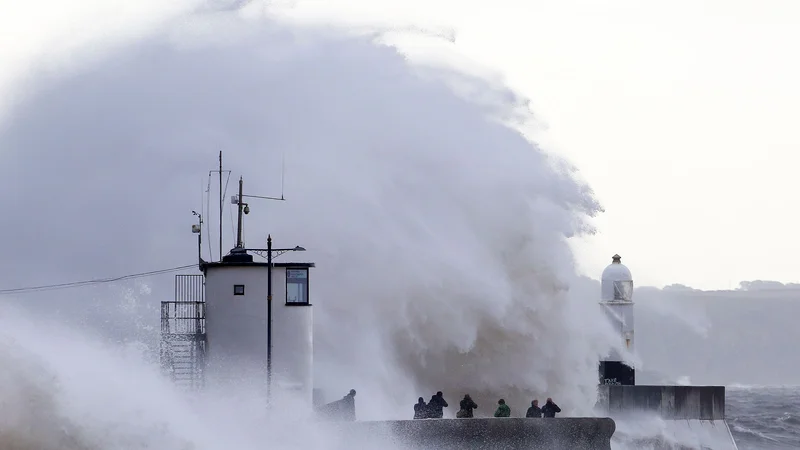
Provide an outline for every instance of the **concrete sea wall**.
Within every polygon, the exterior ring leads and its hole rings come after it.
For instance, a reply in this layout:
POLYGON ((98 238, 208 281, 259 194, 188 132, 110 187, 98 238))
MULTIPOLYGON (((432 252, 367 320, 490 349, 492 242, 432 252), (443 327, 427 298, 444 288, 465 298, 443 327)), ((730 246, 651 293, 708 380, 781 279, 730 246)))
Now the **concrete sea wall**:
POLYGON ((691 450, 702 449, 725 450, 737 450, 737 446, 725 420, 666 420, 659 424, 649 423, 645 420, 627 420, 621 419, 616 421, 617 428, 611 444, 618 444, 622 448, 628 448, 656 450, 691 450))
POLYGON ((611 436, 615 430, 615 422, 609 418, 558 418, 554 419, 494 418, 476 418, 472 419, 442 419, 348 422, 328 423, 324 425, 335 431, 343 448, 376 448, 379 443, 381 448, 394 449, 434 449, 438 450, 461 449, 496 449, 515 450, 530 449, 611 450, 611 436))
POLYGON ((628 448, 647 448, 657 450, 678 450, 703 449, 736 450, 737 447, 725 419, 725 386, 677 386, 655 385, 603 385, 599 387, 598 408, 602 413, 614 418, 617 428, 613 442, 623 444, 628 448))
POLYGON ((628 385, 603 385, 599 387, 598 406, 601 411, 607 412, 611 416, 624 415, 645 411, 651 411, 664 419, 673 420, 683 419, 712 420, 725 420, 725 386, 692 386, 628 385))

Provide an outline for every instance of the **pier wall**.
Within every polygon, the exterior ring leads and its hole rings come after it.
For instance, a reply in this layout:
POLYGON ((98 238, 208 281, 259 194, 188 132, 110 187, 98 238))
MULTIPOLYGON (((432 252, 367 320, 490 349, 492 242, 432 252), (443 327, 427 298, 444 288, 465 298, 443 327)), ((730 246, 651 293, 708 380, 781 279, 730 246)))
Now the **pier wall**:
POLYGON ((611 450, 611 438, 615 430, 615 422, 609 418, 560 418, 554 419, 496 418, 474 419, 439 419, 327 423, 323 426, 335 428, 342 448, 365 448, 371 444, 382 443, 381 448, 394 449, 432 449, 439 450, 474 449, 519 450, 527 449, 603 450, 611 450))
POLYGON ((615 448, 629 448, 657 450, 689 450, 696 449, 737 450, 737 445, 725 420, 667 420, 660 423, 649 422, 645 420, 637 420, 632 418, 631 420, 620 419, 616 421, 617 429, 612 439, 615 448))
POLYGON ((638 385, 599 385, 598 408, 611 416, 626 415, 630 413, 642 411, 652 411, 664 419, 675 420, 725 420, 725 386, 680 386, 638 385))

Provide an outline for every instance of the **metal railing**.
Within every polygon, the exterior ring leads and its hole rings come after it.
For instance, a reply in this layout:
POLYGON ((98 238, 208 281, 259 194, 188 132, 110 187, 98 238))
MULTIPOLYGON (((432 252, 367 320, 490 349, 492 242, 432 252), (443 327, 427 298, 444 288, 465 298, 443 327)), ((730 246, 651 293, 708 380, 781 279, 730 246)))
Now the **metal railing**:
POLYGON ((162 335, 190 335, 205 334, 205 301, 194 301, 190 302, 182 301, 161 301, 161 331, 162 335))
POLYGON ((204 291, 204 277, 200 275, 176 275, 175 284, 175 301, 161 301, 161 343, 160 354, 162 367, 167 375, 178 384, 191 389, 202 387, 206 345, 205 326, 206 309, 204 291))
POLYGON ((177 302, 201 302, 205 301, 204 279, 204 275, 176 275, 175 280, 175 291, 174 300, 177 302))

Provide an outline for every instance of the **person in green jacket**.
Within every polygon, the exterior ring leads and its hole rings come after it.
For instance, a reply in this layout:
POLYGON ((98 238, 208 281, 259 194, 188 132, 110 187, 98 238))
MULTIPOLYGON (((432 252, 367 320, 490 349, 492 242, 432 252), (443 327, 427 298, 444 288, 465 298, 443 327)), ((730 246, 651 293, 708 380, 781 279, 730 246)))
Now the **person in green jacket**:
POLYGON ((494 412, 494 417, 510 417, 511 412, 510 407, 506 404, 504 399, 500 399, 498 402, 498 407, 495 413, 494 412))

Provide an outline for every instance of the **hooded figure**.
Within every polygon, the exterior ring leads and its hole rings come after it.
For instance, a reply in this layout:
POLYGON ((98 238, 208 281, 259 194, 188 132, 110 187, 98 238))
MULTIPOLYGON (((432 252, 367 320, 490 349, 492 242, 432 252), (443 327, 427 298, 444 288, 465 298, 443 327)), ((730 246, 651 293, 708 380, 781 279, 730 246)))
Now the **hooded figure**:
POLYGON ((438 391, 431 399, 428 404, 428 406, 430 413, 430 418, 443 418, 443 408, 449 406, 447 402, 444 400, 442 391, 438 391))
POLYGON ((542 410, 538 405, 538 400, 533 400, 531 403, 531 407, 527 410, 526 414, 526 418, 541 418, 542 416, 542 410))
POLYGON ((343 415, 347 420, 354 421, 356 420, 356 416, 354 398, 357 392, 352 388, 347 395, 343 397, 341 401, 343 404, 343 415))
POLYGON ((542 407, 542 411, 543 417, 548 418, 554 418, 556 413, 562 412, 559 406, 553 402, 551 398, 547 398, 546 404, 542 407))
POLYGON ((414 419, 423 419, 427 418, 428 414, 428 406, 424 401, 423 397, 418 397, 418 403, 414 405, 414 419))
POLYGON ((478 406, 472 399, 469 394, 466 394, 460 403, 460 409, 457 414, 457 418, 473 418, 473 409, 477 408, 478 406))
POLYGON ((503 417, 505 418, 510 417, 511 412, 510 407, 506 404, 504 399, 500 399, 498 402, 498 407, 495 413, 494 412, 494 417, 503 417))

